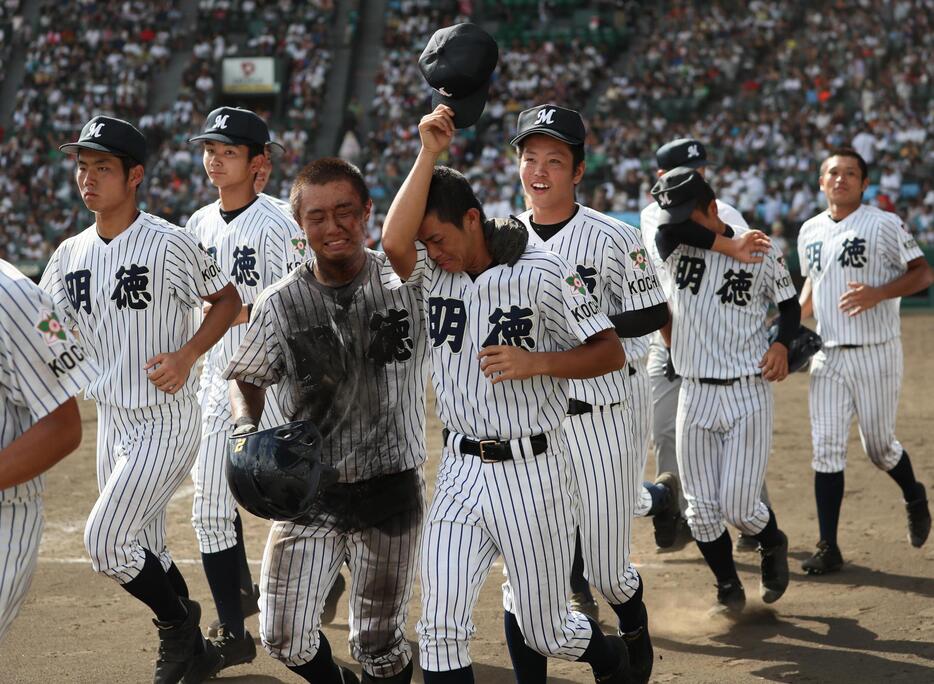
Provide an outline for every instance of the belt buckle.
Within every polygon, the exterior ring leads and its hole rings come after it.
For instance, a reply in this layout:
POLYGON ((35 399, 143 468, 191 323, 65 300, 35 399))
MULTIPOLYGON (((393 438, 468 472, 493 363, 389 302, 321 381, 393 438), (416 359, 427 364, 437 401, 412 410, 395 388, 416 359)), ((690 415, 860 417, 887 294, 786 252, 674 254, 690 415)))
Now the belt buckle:
POLYGON ((496 446, 499 442, 496 440, 481 440, 478 442, 480 453, 480 459, 482 463, 487 463, 487 464, 500 462, 500 459, 496 459, 485 455, 485 446, 496 446))

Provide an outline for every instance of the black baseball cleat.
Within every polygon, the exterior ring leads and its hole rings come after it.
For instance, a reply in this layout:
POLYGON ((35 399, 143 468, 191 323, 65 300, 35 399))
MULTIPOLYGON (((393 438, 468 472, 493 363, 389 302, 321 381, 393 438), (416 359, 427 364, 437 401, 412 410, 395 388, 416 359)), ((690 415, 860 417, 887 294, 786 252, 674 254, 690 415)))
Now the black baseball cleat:
POLYGON ((929 508, 924 485, 918 483, 918 494, 916 498, 910 502, 906 502, 906 507, 908 519, 908 534, 909 540, 912 546, 918 548, 922 547, 929 536, 932 521, 929 508))
POLYGON ((592 594, 589 590, 578 592, 573 592, 569 598, 569 608, 574 611, 582 613, 594 620, 596 622, 598 621, 599 607, 595 599, 592 594))
POLYGON ((606 636, 605 638, 613 650, 617 653, 619 658, 617 667, 613 672, 598 676, 594 673, 594 679, 597 684, 632 684, 635 680, 631 677, 630 666, 630 659, 625 641, 622 637, 616 636, 606 636))
POLYGON ((256 647, 252 636, 248 631, 244 631, 244 637, 238 637, 228 631, 222 623, 218 629, 217 636, 212 639, 213 644, 223 657, 223 669, 252 662, 256 656, 256 647))
POLYGON ((824 540, 820 540, 817 546, 817 551, 809 558, 802 562, 802 568, 808 575, 822 575, 838 571, 842 568, 843 560, 839 547, 830 544, 824 540))
POLYGON ((747 553, 760 550, 760 544, 756 538, 742 533, 740 533, 734 545, 734 552, 739 553, 747 553))
POLYGON ((200 606, 197 602, 181 598, 189 614, 182 622, 161 622, 153 619, 158 631, 160 641, 159 652, 153 678, 154 684, 196 684, 210 678, 220 670, 223 665, 223 658, 211 642, 205 640, 201 633, 199 624, 201 615, 200 606))
POLYGON ((784 532, 778 531, 782 539, 781 543, 769 548, 760 547, 761 562, 760 566, 761 572, 760 595, 764 603, 772 603, 778 600, 785 592, 789 583, 788 548, 788 539, 784 532))
POLYGON ((634 630, 620 634, 626 645, 629 657, 630 679, 635 684, 648 684, 654 664, 654 653, 649 632, 647 612, 643 604, 642 611, 642 625, 634 630))
MULTIPOLYGON (((251 616, 259 613, 259 587, 254 583, 251 590, 245 590, 241 588, 240 593, 241 609, 244 619, 251 616)), ((207 636, 212 639, 216 638, 221 624, 219 620, 215 620, 209 626, 207 632, 207 636)))
POLYGON ((680 484, 676 475, 670 472, 663 472, 656 479, 654 485, 648 488, 652 497, 652 506, 650 511, 653 521, 655 539, 657 547, 665 549, 673 546, 676 540, 678 523, 681 518, 679 503, 680 493, 680 484))
POLYGON ((713 608, 712 613, 732 617, 736 617, 744 610, 746 602, 745 592, 742 584, 738 578, 736 578, 717 584, 717 605, 713 608))
POLYGON ((353 671, 343 666, 339 666, 339 670, 341 678, 341 684, 360 684, 360 680, 353 671))
POLYGON ((339 600, 346 588, 346 581, 341 573, 339 573, 326 598, 322 614, 321 621, 322 625, 330 624, 335 619, 339 600))

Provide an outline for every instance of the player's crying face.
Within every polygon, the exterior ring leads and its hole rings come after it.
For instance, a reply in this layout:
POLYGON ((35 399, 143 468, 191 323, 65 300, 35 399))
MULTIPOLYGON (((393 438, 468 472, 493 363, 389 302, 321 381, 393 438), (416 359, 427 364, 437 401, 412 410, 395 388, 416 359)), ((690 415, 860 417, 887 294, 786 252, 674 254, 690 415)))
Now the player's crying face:
POLYGON ((318 185, 308 183, 302 188, 298 209, 301 226, 316 257, 322 260, 343 261, 358 255, 365 247, 365 227, 372 203, 363 205, 359 196, 349 181, 341 180, 318 185))
POLYGON ((439 268, 448 272, 460 272, 466 270, 468 251, 468 237, 465 231, 452 223, 441 221, 436 214, 432 212, 426 215, 420 227, 417 237, 426 247, 429 258, 436 262, 439 268))

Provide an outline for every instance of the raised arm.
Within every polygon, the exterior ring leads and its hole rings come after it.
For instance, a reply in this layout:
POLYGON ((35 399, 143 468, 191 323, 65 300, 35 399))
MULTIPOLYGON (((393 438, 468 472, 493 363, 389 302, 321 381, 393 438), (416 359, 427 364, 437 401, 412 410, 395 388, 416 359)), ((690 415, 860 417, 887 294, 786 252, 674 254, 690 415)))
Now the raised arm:
POLYGON ((421 119, 418 127, 422 145, 415 162, 389 209, 382 229, 382 246, 396 274, 405 281, 414 271, 417 251, 415 245, 416 237, 424 216, 428 193, 435 164, 440 155, 448 148, 454 133, 453 110, 440 104, 435 110, 421 119))

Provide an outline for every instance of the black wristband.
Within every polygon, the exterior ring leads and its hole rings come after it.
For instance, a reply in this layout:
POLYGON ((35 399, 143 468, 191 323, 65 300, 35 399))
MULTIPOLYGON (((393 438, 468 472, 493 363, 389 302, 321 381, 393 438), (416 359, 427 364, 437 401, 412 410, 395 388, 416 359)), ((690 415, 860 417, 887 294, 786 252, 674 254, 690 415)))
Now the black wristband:
POLYGON ((248 321, 251 317, 253 308, 253 304, 251 303, 246 305, 248 317, 248 321))

